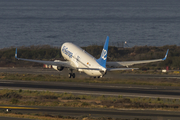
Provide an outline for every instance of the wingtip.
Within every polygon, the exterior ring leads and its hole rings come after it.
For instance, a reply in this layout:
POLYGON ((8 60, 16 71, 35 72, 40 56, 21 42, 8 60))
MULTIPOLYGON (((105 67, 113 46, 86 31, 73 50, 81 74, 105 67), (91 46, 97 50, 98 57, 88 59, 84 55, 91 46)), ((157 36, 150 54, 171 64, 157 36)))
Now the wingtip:
POLYGON ((168 49, 165 56, 162 60, 166 60, 169 50, 170 49, 168 49))
POLYGON ((17 58, 17 47, 15 53, 15 58, 17 58))

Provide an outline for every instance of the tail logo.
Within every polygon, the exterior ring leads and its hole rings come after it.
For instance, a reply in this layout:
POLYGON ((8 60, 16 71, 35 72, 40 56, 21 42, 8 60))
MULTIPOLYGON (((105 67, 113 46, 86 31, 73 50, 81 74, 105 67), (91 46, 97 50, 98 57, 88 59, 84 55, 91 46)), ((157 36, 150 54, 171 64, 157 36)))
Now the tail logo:
POLYGON ((106 60, 107 56, 106 57, 107 53, 107 52, 104 48, 101 55, 101 58, 104 60, 106 60))

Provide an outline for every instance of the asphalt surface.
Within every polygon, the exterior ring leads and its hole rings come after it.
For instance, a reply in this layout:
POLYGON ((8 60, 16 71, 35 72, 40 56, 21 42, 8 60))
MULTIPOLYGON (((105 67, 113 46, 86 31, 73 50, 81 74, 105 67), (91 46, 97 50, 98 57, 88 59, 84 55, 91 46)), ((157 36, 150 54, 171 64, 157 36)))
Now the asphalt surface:
POLYGON ((0 106, 0 109, 4 109, 6 107, 12 110, 11 111, 11 112, 15 112, 26 113, 46 114, 55 116, 59 115, 64 116, 70 116, 77 117, 84 116, 99 117, 103 117, 107 118, 109 117, 114 118, 131 119, 138 118, 143 119, 162 120, 179 120, 180 116, 180 112, 166 111, 147 110, 130 110, 116 109, 112 109, 88 108, 82 108, 64 107, 41 107, 23 106, 0 106))
POLYGON ((43 90, 47 91, 63 93, 65 92, 67 93, 80 94, 99 95, 117 96, 122 95, 122 96, 137 97, 142 97, 161 98, 176 99, 180 99, 180 88, 178 87, 162 87, 146 86, 122 85, 110 84, 84 83, 64 82, 53 82, 31 81, 11 80, 2 80, 1 78, 0 83, 0 89, 13 89, 20 90, 18 89, 29 90, 36 90, 43 91, 43 90))

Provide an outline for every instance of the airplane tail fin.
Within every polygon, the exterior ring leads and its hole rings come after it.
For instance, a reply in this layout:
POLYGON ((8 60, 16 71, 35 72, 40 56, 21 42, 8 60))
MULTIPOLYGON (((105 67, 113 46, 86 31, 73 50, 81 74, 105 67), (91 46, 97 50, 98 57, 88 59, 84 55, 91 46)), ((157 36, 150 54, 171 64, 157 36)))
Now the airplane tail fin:
POLYGON ((100 58, 96 60, 99 64, 105 68, 106 68, 106 63, 108 50, 109 38, 107 35, 106 41, 103 48, 100 58))

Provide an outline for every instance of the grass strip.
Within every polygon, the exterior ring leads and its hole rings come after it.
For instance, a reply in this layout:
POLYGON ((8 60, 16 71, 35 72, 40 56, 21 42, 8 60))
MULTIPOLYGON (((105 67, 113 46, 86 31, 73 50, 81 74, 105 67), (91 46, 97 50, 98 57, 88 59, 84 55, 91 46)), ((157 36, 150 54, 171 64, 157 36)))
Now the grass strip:
POLYGON ((38 120, 36 119, 43 120, 75 120, 72 118, 68 118, 61 116, 63 117, 59 116, 54 116, 48 117, 48 115, 36 115, 38 114, 34 115, 30 115, 19 113, 10 113, 2 112, 1 114, 0 112, 0 116, 6 117, 19 118, 34 119, 38 120), (60 117, 62 118, 57 118, 60 117))
POLYGON ((2 112, 1 114, 0 112, 0 116, 6 117, 19 118, 33 119, 46 120, 152 120, 147 118, 143 119, 144 118, 137 118, 137 117, 133 119, 128 119, 124 118, 124 119, 119 118, 103 117, 91 117, 91 115, 87 116, 88 115, 78 117, 64 116, 60 115, 54 116, 47 114, 43 115, 37 114, 33 114, 35 115, 31 114, 31 115, 19 113, 12 113, 2 112))
POLYGON ((57 106, 61 107, 62 106, 75 107, 96 108, 102 108, 123 109, 146 109, 159 110, 163 110, 180 111, 180 100, 178 99, 171 99, 151 98, 142 98, 138 97, 133 98, 125 97, 119 95, 118 97, 108 96, 103 96, 105 95, 100 96, 84 95, 77 95, 65 93, 55 93, 47 91, 37 91, 21 90, 21 88, 18 92, 17 90, 13 90, 3 89, 5 90, 0 90, 0 105, 14 105, 35 106, 57 106))

